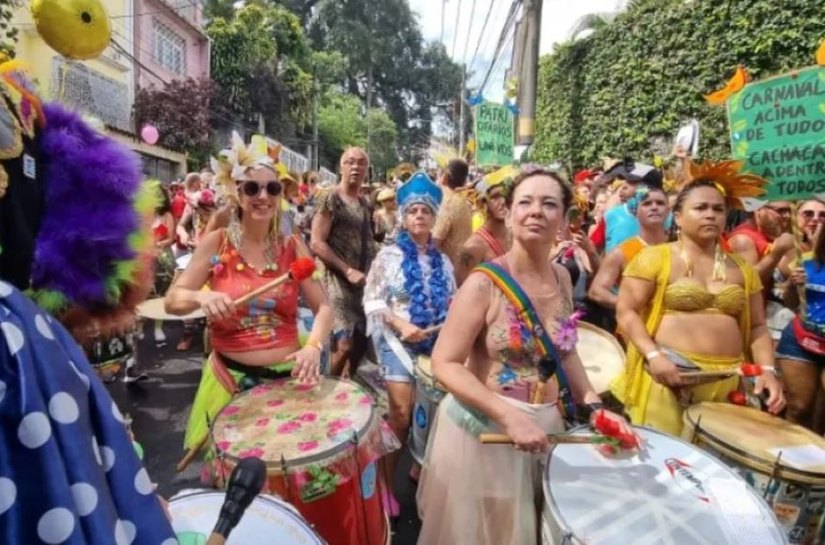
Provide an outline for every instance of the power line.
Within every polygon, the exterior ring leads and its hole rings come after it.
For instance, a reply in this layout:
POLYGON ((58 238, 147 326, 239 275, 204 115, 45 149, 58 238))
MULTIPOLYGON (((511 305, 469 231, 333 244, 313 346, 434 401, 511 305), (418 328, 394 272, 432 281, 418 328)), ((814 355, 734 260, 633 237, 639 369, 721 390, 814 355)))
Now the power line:
POLYGON ((491 16, 495 2, 495 0, 490 0, 490 5, 488 9, 476 47, 472 58, 467 67, 471 69, 479 52, 482 40, 491 16))
POLYGON ((109 16, 110 19, 120 19, 138 17, 157 14, 165 13, 169 10, 177 13, 177 10, 185 9, 196 6, 200 3, 198 0, 195 0, 190 3, 175 7, 168 6, 167 9, 140 13, 129 14, 127 15, 109 16))
POLYGON ((472 30, 475 13, 476 5, 476 0, 472 0, 470 15, 467 33, 464 50, 462 56, 462 61, 466 61, 466 57, 472 30))
POLYGON ((513 28, 518 11, 518 9, 521 4, 521 0, 513 0, 506 20, 502 29, 502 32, 496 47, 494 57, 479 89, 479 92, 483 91, 487 84, 494 68, 504 48, 504 46, 508 39, 509 32, 513 28))
POLYGON ((454 61, 455 57, 456 42, 458 34, 458 28, 460 17, 462 0, 459 0, 456 15, 456 20, 454 28, 453 45, 452 43, 451 57, 454 61))

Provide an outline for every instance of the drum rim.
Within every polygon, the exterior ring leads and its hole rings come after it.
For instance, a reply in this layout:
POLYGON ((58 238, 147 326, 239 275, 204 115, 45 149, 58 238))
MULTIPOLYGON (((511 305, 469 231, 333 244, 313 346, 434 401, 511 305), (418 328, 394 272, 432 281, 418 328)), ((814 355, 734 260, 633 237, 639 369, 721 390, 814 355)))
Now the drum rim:
POLYGON ((701 427, 697 430, 697 422, 692 419, 690 412, 691 406, 684 411, 685 424, 692 427, 691 431, 696 441, 701 441, 718 450, 721 454, 729 457, 745 466, 745 468, 753 470, 769 477, 775 472, 777 478, 794 484, 825 485, 825 473, 808 471, 783 464, 780 459, 779 465, 762 457, 754 455, 740 449, 728 443, 723 439, 713 434, 706 428, 701 427))
MULTIPOLYGON (((265 494, 259 494, 253 500, 258 499, 267 504, 272 505, 278 508, 280 512, 287 513, 292 520, 299 526, 307 530, 308 536, 316 539, 316 545, 327 545, 327 543, 315 530, 309 522, 297 510, 294 506, 285 501, 273 496, 265 494)), ((183 494, 177 495, 169 500, 170 510, 175 502, 182 502, 185 500, 189 500, 196 496, 218 496, 225 499, 225 491, 205 490, 193 490, 183 494)), ((172 524, 174 527, 174 517, 172 524)))
MULTIPOLYGON (((283 458, 283 464, 279 461, 270 462, 269 460, 264 460, 268 473, 277 475, 284 474, 284 465, 288 473, 290 463, 294 465, 302 466, 323 461, 344 451, 347 447, 355 446, 351 435, 349 439, 327 450, 314 454, 298 458, 290 459, 283 458), (276 471, 270 473, 271 469, 276 471)), ((218 447, 214 434, 214 427, 221 415, 231 404, 229 404, 218 412, 210 428, 210 433, 218 459, 227 459, 235 463, 239 462, 242 458, 228 454, 218 447)), ((364 426, 355 433, 359 446, 361 441, 375 424, 377 418, 375 404, 375 397, 370 405, 370 414, 364 426)), ((363 393, 370 394, 362 385, 352 379, 344 379, 340 377, 325 376, 321 379, 327 379, 339 382, 346 382, 354 385, 363 391, 363 393)), ((231 401, 235 401, 242 396, 249 395, 253 388, 234 397, 231 401)), ((275 383, 295 380, 290 378, 273 381, 275 383)))
MULTIPOLYGON (((554 516, 556 524, 566 538, 580 544, 582 543, 561 513, 556 500, 549 489, 550 480, 549 475, 552 452, 561 445, 553 445, 548 452, 545 461, 544 468, 542 472, 542 489, 544 496, 545 504, 554 516)), ((787 533, 779 522, 771 506, 763 501, 759 505, 774 524, 775 528, 783 540, 783 545, 788 545, 787 533)), ((723 470, 738 480, 746 483, 747 487, 758 500, 763 498, 732 469, 706 451, 702 451, 703 454, 717 462, 723 470)), ((680 442, 687 446, 699 449, 695 446, 679 437, 673 436, 647 426, 634 426, 634 428, 652 432, 657 435, 680 442)), ((587 424, 568 430, 568 434, 589 429, 587 424)))
POLYGON ((582 321, 577 322, 577 328, 585 329, 597 334, 606 339, 617 348, 618 348, 623 360, 626 360, 627 355, 625 349, 613 334, 612 336, 608 331, 588 322, 582 321))

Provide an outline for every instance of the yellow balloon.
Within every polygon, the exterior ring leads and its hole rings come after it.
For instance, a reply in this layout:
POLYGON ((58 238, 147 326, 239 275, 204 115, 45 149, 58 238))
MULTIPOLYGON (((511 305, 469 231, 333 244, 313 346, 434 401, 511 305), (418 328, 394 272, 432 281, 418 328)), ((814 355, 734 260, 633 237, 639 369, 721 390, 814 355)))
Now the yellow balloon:
POLYGON ((31 10, 38 31, 48 45, 65 57, 81 60, 94 58, 100 55, 109 44, 111 37, 111 30, 109 18, 105 8, 99 0, 31 0, 31 10))

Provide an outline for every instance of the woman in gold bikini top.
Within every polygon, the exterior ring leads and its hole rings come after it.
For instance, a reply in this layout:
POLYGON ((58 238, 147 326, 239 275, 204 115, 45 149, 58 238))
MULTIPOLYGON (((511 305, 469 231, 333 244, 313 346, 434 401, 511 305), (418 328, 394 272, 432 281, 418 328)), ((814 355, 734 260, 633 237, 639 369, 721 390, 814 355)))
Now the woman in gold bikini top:
MULTIPOLYGON (((734 370, 746 360, 767 367, 774 366, 773 345, 765 322, 761 283, 754 269, 737 256, 724 251, 720 239, 729 205, 736 205, 742 189, 758 189, 763 180, 757 178, 755 185, 745 185, 737 174, 738 165, 728 162, 715 165, 691 166, 694 179, 681 190, 674 207, 674 216, 681 233, 678 242, 645 248, 626 268, 620 290, 617 308, 618 325, 630 342, 625 372, 611 385, 612 392, 622 401, 634 424, 643 424, 678 435, 682 428, 682 409, 686 405, 703 401, 726 401, 728 394, 739 386, 739 375, 694 386, 687 385, 679 375, 679 367, 693 367, 705 370, 734 370)), ((785 405, 781 385, 770 371, 757 378, 756 393, 768 389, 768 409, 776 414, 785 405)), ((746 176, 748 184, 755 178, 746 176)))

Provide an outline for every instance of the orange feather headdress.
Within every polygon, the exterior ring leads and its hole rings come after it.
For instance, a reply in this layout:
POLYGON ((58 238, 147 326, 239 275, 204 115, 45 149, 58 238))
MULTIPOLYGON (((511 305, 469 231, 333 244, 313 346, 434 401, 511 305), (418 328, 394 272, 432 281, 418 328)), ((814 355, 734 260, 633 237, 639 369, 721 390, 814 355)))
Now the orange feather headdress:
POLYGON ((748 205, 747 200, 755 200, 765 194, 766 190, 765 186, 769 183, 766 179, 753 174, 740 172, 745 161, 728 160, 719 162, 689 163, 689 176, 687 182, 682 186, 682 190, 698 182, 712 182, 720 192, 724 195, 729 206, 740 209, 753 209, 748 205))

